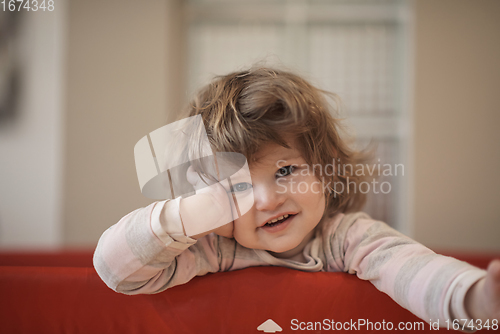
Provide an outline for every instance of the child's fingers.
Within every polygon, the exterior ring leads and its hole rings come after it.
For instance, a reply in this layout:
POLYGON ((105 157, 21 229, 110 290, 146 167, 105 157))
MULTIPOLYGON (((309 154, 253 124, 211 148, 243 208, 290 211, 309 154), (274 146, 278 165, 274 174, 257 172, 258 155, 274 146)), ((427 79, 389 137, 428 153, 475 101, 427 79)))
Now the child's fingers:
POLYGON ((486 279, 485 286, 491 298, 496 298, 496 303, 498 308, 500 308, 500 258, 495 260, 491 261, 488 267, 486 279))
MULTIPOLYGON (((181 200, 181 216, 187 236, 202 236, 208 233, 214 232, 219 235, 231 238, 233 235, 233 220, 246 213, 252 206, 254 201, 250 174, 246 160, 243 166, 237 165, 240 169, 236 171, 234 165, 226 166, 230 162, 219 159, 218 167, 222 170, 223 175, 228 174, 227 177, 217 182, 218 178, 210 179, 197 172, 193 166, 189 166, 186 172, 186 179, 194 188, 196 193, 181 200)), ((217 169, 217 173, 222 172, 217 169)))
POLYGON ((227 202, 227 198, 225 201, 219 200, 209 194, 203 194, 195 195, 181 200, 180 205, 180 212, 183 225, 187 236, 198 235, 215 229, 221 226, 233 221, 231 210, 227 202))
POLYGON ((484 294, 487 300, 486 304, 488 305, 490 317, 495 318, 500 318, 500 258, 495 260, 491 261, 488 267, 486 279, 484 285, 484 294))
POLYGON ((233 205, 232 200, 226 190, 220 182, 214 184, 205 186, 204 188, 196 192, 196 194, 182 199, 180 203, 181 217, 184 227, 187 236, 199 235, 216 229, 233 221, 233 205))
POLYGON ((492 261, 491 260, 487 270, 489 276, 490 274, 492 278, 500 283, 500 259, 496 259, 492 261))

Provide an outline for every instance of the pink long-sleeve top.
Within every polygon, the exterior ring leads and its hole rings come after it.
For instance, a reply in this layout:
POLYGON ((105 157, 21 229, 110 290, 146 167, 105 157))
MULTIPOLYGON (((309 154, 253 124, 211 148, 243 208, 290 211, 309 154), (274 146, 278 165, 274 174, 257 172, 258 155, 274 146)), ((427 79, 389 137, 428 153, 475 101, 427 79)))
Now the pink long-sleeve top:
MULTIPOLYGON (((302 251, 307 263, 303 263, 289 259, 276 258, 267 251, 245 248, 232 239, 210 234, 197 240, 187 237, 183 234, 178 209, 175 214, 166 217, 160 213, 166 202, 156 202, 146 207, 133 211, 103 233, 94 255, 94 265, 101 278, 113 290, 127 294, 146 294, 157 293, 189 281, 194 277, 216 272, 235 270, 253 266, 281 266, 306 271, 348 272, 373 283, 378 289, 386 293, 399 304, 425 321, 438 320, 443 323, 448 319, 470 319, 464 308, 465 294, 472 285, 486 275, 485 271, 453 258, 439 255, 381 222, 372 219, 364 213, 338 214, 321 222, 315 229, 315 235, 302 251)), ((178 207, 179 200, 169 203, 178 207)))

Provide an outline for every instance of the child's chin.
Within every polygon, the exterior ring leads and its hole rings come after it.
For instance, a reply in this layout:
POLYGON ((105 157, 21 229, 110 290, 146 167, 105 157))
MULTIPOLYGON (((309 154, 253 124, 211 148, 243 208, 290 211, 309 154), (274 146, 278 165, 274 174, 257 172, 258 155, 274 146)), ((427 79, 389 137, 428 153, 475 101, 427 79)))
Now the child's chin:
POLYGON ((292 250, 297 247, 300 243, 299 241, 297 244, 288 243, 273 245, 272 249, 268 249, 270 252, 278 254, 284 253, 292 250))

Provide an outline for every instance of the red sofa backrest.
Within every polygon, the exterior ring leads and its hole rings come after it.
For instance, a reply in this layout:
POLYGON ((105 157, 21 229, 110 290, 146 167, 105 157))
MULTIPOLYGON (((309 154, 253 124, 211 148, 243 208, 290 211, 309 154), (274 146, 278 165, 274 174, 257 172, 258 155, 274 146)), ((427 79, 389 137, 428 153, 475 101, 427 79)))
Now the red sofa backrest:
MULTIPOLYGON (((276 267, 258 267, 225 273, 209 274, 203 277, 197 277, 187 284, 153 295, 128 296, 114 292, 103 283, 92 267, 57 267, 0 266, 0 333, 154 333, 264 333, 257 330, 258 325, 271 318, 284 330, 280 333, 293 333, 298 331, 292 329, 320 322, 325 330, 325 320, 348 325, 361 319, 371 321, 373 325, 391 322, 396 326, 401 322, 405 325, 414 327, 422 323, 423 329, 415 331, 420 333, 435 332, 429 329, 429 325, 402 308, 368 282, 344 273, 311 273, 276 267)), ((385 332, 374 329, 368 332, 385 332)))

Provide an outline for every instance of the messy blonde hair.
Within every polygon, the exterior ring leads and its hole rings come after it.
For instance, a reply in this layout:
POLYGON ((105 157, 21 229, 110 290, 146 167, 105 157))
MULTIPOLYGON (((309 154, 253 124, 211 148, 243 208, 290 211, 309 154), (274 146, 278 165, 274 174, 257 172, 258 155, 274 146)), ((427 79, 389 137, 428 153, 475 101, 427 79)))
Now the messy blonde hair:
POLYGON ((368 154, 353 150, 340 136, 341 129, 340 120, 331 116, 338 111, 326 101, 328 96, 338 103, 337 95, 318 89, 302 78, 287 71, 260 67, 216 77, 212 82, 200 90, 189 105, 183 117, 201 115, 213 152, 237 152, 245 155, 250 165, 255 161, 255 154, 263 144, 271 142, 290 148, 285 138, 292 136, 296 139, 303 157, 310 166, 321 166, 332 170, 325 170, 326 178, 322 173, 323 181, 330 185, 325 195, 326 199, 325 215, 331 215, 338 212, 348 212, 360 210, 366 201, 365 194, 356 190, 365 177, 356 173, 367 160, 368 154), (348 170, 336 172, 334 165, 353 166, 348 170), (344 191, 339 193, 332 187, 339 182, 342 183, 344 191))

